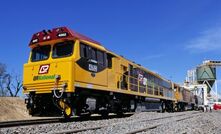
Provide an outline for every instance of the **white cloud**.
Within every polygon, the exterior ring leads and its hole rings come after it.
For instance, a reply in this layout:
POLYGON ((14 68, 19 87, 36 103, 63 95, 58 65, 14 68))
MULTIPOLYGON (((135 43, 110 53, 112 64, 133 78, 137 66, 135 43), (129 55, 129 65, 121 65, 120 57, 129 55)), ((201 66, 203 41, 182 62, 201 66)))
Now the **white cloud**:
POLYGON ((188 44, 186 48, 190 51, 193 52, 204 52, 215 51, 219 49, 221 49, 221 27, 215 27, 217 28, 213 28, 209 30, 202 32, 201 35, 191 40, 188 44))

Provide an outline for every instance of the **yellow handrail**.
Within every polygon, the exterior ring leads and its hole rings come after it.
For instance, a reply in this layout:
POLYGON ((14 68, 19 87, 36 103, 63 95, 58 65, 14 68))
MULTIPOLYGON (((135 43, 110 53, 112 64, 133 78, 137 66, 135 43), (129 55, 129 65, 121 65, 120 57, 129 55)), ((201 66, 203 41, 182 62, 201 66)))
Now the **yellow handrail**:
POLYGON ((161 86, 149 80, 147 80, 146 85, 141 85, 139 79, 135 77, 127 75, 121 73, 117 73, 118 76, 117 77, 119 85, 118 89, 122 89, 122 83, 120 83, 124 80, 123 79, 124 76, 127 84, 126 90, 132 91, 131 90, 131 86, 133 86, 137 87, 137 92, 140 92, 141 88, 144 88, 145 90, 144 92, 147 94, 151 93, 149 92, 153 93, 149 95, 155 95, 155 88, 156 88, 157 93, 156 95, 159 96, 163 96, 168 97, 168 93, 165 92, 167 92, 164 87, 161 86), (134 80, 135 82, 136 83, 132 83, 131 80, 134 80))

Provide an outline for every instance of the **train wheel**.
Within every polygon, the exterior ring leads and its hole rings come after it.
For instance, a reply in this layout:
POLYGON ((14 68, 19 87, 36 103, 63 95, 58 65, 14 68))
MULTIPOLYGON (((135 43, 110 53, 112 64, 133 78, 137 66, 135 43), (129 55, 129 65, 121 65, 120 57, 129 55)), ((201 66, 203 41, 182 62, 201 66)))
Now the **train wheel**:
POLYGON ((164 113, 166 110, 166 105, 163 101, 162 105, 162 109, 164 113))
POLYGON ((180 112, 182 111, 181 104, 177 104, 177 111, 180 112))
POLYGON ((164 113, 166 109, 166 106, 164 102, 163 101, 159 107, 159 111, 160 113, 164 113))
POLYGON ((116 112, 116 113, 118 117, 121 117, 125 114, 121 111, 120 111, 116 112))
POLYGON ((195 110, 195 107, 193 103, 191 106, 191 110, 195 110))
POLYGON ((178 112, 178 108, 177 105, 175 105, 174 110, 176 112, 178 112))
POLYGON ((174 108, 173 103, 169 101, 168 103, 167 101, 167 112, 174 112, 174 108))
POLYGON ((100 112, 100 113, 103 119, 104 117, 104 119, 108 118, 109 113, 108 110, 104 110, 100 112))
POLYGON ((184 111, 187 111, 188 109, 188 107, 186 106, 184 106, 184 111))

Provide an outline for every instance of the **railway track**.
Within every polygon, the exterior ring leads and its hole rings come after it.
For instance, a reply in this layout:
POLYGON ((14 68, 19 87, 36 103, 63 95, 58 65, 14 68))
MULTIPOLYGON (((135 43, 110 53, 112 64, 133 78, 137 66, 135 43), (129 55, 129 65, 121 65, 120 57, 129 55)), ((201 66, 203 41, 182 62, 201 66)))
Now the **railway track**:
POLYGON ((25 120, 9 121, 0 122, 0 128, 12 127, 25 126, 30 125, 45 124, 52 123, 61 122, 62 120, 62 118, 50 118, 46 119, 37 119, 25 120))
MULTIPOLYGON (((145 132, 153 129, 157 129, 156 128, 166 124, 167 123, 160 123, 155 125, 147 127, 146 127, 132 131, 125 133, 126 134, 134 134, 142 132, 145 132)), ((181 118, 182 119, 173 120, 173 122, 178 122, 182 121, 195 117, 193 114, 192 116, 181 118)))
MULTIPOLYGON (((62 131, 54 133, 56 134, 65 134, 76 133, 92 130, 98 130, 104 128, 117 126, 125 123, 114 123, 116 124, 105 125, 101 126, 91 127, 81 129, 77 129, 62 131)), ((145 119, 129 122, 127 124, 139 123, 142 122, 154 121, 166 119, 175 117, 184 116, 188 114, 179 114, 181 115, 169 116, 158 118, 149 119, 145 119)), ((133 134, 141 132, 146 131, 157 128, 158 127, 165 124, 166 123, 158 123, 158 124, 139 129, 129 132, 125 133, 128 134, 133 134)), ((177 122, 184 120, 190 119, 191 118, 195 116, 195 114, 201 114, 198 112, 194 112, 196 113, 192 113, 191 116, 185 117, 180 119, 174 120, 177 122)))
MULTIPOLYGON (((104 118, 98 115, 93 115, 90 117, 85 118, 87 117, 82 118, 84 117, 78 117, 76 116, 71 118, 67 120, 61 117, 53 117, 41 119, 36 119, 24 120, 8 121, 0 122, 0 128, 15 127, 23 126, 34 125, 43 124, 58 123, 75 122, 83 121, 94 120, 101 120, 104 118)), ((107 119, 117 118, 121 118, 128 117, 134 114, 132 113, 129 113, 125 114, 120 117, 114 114, 107 117, 107 119)))

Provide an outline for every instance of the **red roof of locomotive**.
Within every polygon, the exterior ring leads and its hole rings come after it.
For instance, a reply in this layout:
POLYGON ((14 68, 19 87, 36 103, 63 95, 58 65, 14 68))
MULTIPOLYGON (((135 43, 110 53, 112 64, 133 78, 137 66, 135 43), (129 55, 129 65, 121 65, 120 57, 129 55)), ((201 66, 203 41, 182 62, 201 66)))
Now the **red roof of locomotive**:
POLYGON ((45 31, 47 30, 44 30, 40 32, 33 34, 32 38, 29 45, 30 46, 34 44, 47 41, 56 39, 65 38, 63 39, 68 38, 75 38, 80 40, 84 40, 90 42, 100 45, 101 45, 100 43, 86 36, 76 32, 66 27, 57 27, 59 28, 55 28, 51 30, 45 31))

